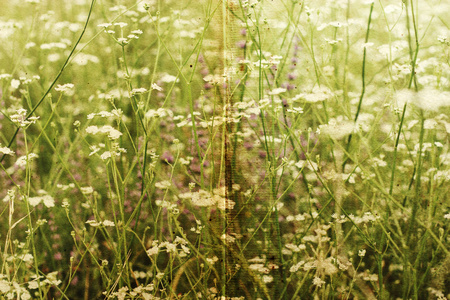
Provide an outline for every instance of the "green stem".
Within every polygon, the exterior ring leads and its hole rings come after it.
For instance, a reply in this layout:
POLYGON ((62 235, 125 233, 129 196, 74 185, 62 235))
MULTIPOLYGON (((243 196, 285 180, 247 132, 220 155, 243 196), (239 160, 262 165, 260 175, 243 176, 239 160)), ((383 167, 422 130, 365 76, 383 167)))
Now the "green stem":
MULTIPOLYGON (((361 78, 362 78, 362 89, 357 109, 354 120, 355 124, 356 123, 358 119, 362 104, 366 88, 365 75, 366 63, 366 59, 367 47, 364 47, 361 78)), ((367 27, 365 39, 365 44, 367 44, 369 37, 370 27, 371 23, 374 4, 375 3, 372 3, 370 9, 369 17, 367 27)), ((347 153, 349 150, 353 134, 350 134, 347 142, 346 149, 347 153)), ((345 166, 348 161, 349 157, 347 156, 344 161, 342 165, 342 170, 344 171, 345 170, 345 166)))

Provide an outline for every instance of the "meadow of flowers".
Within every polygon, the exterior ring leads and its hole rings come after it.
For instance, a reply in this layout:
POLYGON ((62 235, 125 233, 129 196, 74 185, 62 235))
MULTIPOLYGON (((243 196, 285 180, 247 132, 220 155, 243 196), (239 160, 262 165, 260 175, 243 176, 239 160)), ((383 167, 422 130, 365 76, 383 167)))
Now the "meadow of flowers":
POLYGON ((450 2, 439 0, 331 0, 182 0, 13 0, 1 1, 0 18, 0 299, 439 299, 450 299, 450 159, 449 148, 450 118, 450 2))

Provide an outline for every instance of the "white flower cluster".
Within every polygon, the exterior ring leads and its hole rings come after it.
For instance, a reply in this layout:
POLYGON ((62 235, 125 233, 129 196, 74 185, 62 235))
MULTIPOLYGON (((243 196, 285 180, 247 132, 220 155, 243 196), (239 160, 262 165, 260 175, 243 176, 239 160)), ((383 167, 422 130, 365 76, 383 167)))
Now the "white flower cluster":
POLYGON ((194 233, 200 234, 202 230, 205 226, 201 225, 201 221, 200 220, 196 220, 196 222, 197 228, 193 227, 190 229, 192 232, 196 232, 194 233))
MULTIPOLYGON (((127 152, 128 151, 124 148, 119 147, 119 143, 114 142, 112 143, 111 144, 111 151, 104 151, 100 156, 101 160, 105 160, 112 157, 116 157, 120 155, 127 152)), ((106 145, 102 143, 97 144, 99 145, 94 145, 90 146, 91 151, 89 155, 90 156, 94 155, 95 154, 106 147, 106 145)))
MULTIPOLYGON (((271 67, 269 66, 278 65, 283 57, 278 55, 273 55, 269 52, 264 52, 263 55, 263 57, 268 57, 268 59, 262 59, 255 62, 253 62, 253 66, 257 68, 261 67, 260 66, 265 69, 271 67)), ((243 61, 246 62, 248 61, 243 61)))
POLYGON ((284 245, 288 249, 283 249, 283 254, 288 255, 292 254, 292 252, 299 252, 306 249, 306 245, 305 244, 301 244, 297 245, 290 243, 284 245))
POLYGON ((374 216, 371 212, 365 212, 363 216, 362 217, 356 216, 355 216, 352 214, 349 215, 349 218, 356 224, 374 222, 382 217, 378 215, 374 216))
POLYGON ((171 253, 178 254, 180 257, 184 257, 191 252, 187 245, 188 243, 185 239, 178 236, 177 236, 173 242, 171 243, 167 241, 159 243, 158 239, 152 242, 152 247, 146 251, 147 255, 150 256, 158 254, 160 252, 162 248, 166 248, 165 249, 167 253, 171 253), (181 249, 176 248, 178 247, 179 245, 181 249))
POLYGON ((68 190, 70 188, 75 188, 75 184, 73 183, 69 183, 68 185, 58 184, 55 186, 63 191, 68 190))
POLYGON ((37 192, 41 194, 40 196, 30 197, 27 199, 30 205, 34 207, 41 203, 42 202, 46 207, 50 208, 55 206, 55 201, 53 197, 47 194, 47 192, 41 190, 37 192))
POLYGON ((219 191, 219 189, 215 189, 212 193, 201 189, 197 192, 189 192, 178 195, 182 199, 190 199, 193 205, 202 207, 206 207, 217 206, 221 210, 230 209, 234 209, 235 202, 226 198, 225 199, 224 191, 219 191))
POLYGON ((145 114, 145 116, 147 119, 154 118, 160 118, 173 117, 173 113, 172 110, 163 108, 158 108, 157 110, 153 109, 148 110, 145 114))
POLYGON ((435 299, 442 300, 448 300, 448 299, 442 291, 431 287, 428 287, 427 290, 428 290, 430 294, 434 295, 437 298, 435 299))
POLYGON ((121 32, 124 27, 128 26, 128 23, 122 22, 116 22, 114 23, 102 23, 96 26, 103 28, 104 31, 112 36, 117 42, 123 46, 127 45, 132 39, 139 39, 140 35, 144 32, 143 31, 138 29, 136 30, 131 31, 129 35, 126 38, 122 36, 116 39, 114 36, 111 35, 115 34, 115 30, 111 29, 109 29, 109 27, 116 26, 120 27, 121 32))
POLYGON ((353 121, 347 120, 342 116, 338 116, 337 118, 333 118, 329 120, 328 124, 322 125, 319 126, 320 130, 320 132, 326 134, 335 139, 341 139, 349 135, 358 131, 358 128, 353 121))
POLYGON ((202 79, 206 82, 210 83, 214 85, 223 84, 225 83, 225 81, 224 77, 218 74, 208 74, 202 79))
POLYGON ((405 102, 412 102, 416 106, 421 109, 425 110, 438 112, 442 107, 450 107, 450 92, 437 90, 430 88, 425 88, 419 92, 415 92, 408 90, 401 90, 396 93, 393 98, 397 103, 398 107, 402 107, 405 102))
POLYGON ((0 153, 1 153, 5 155, 13 155, 15 154, 12 150, 7 147, 2 147, 0 143, 0 153))
POLYGON ((25 166, 39 156, 37 155, 39 154, 32 153, 28 153, 30 154, 19 157, 15 163, 17 166, 21 167, 25 167, 25 166))
POLYGON ((15 281, 11 282, 7 281, 6 276, 2 274, 2 278, 6 278, 4 279, 0 279, 0 293, 5 296, 6 299, 13 299, 17 297, 17 299, 27 300, 32 298, 28 290, 15 281))
POLYGON ((88 115, 87 114, 87 119, 92 119, 96 116, 104 118, 109 117, 115 117, 119 119, 122 117, 123 113, 124 112, 120 109, 115 109, 110 112, 106 111, 101 111, 97 113, 92 113, 88 115))
MULTIPOLYGON (((6 275, 0 273, 0 293, 7 299, 15 299, 28 300, 33 298, 28 290, 36 290, 39 288, 43 288, 46 286, 56 286, 60 284, 61 280, 57 279, 58 272, 52 272, 44 276, 31 275, 30 279, 27 283, 28 289, 22 283, 20 284, 15 281, 9 281, 6 275)), ((26 254, 27 258, 26 262, 31 263, 34 257, 30 254, 26 254)))
POLYGON ((311 258, 306 262, 303 260, 294 265, 290 268, 290 273, 294 273, 302 269, 304 271, 308 271, 313 269, 317 269, 317 271, 325 274, 326 275, 330 275, 334 274, 339 271, 338 270, 334 264, 335 258, 331 257, 329 257, 325 259, 321 258, 315 259, 316 258, 311 258))
MULTIPOLYGON (((151 292, 154 291, 154 287, 153 283, 151 283, 145 286, 140 285, 136 287, 131 290, 126 286, 122 287, 116 292, 111 293, 111 295, 107 298, 112 298, 117 297, 117 299, 138 299, 136 298, 147 300, 160 300, 160 298, 153 295, 151 292)), ((108 292, 105 292, 102 294, 107 295, 108 292)))
POLYGON ((301 93, 297 95, 292 98, 292 101, 296 102, 294 101, 302 100, 306 102, 313 103, 322 102, 331 98, 334 96, 332 92, 327 88, 323 87, 322 88, 318 88, 316 87, 310 92, 301 93))
POLYGON ((317 277, 314 277, 313 281, 313 285, 315 285, 319 287, 320 288, 324 283, 325 285, 325 281, 324 281, 320 278, 316 276, 317 277))
POLYGON ((145 88, 135 88, 131 90, 130 97, 131 97, 138 94, 143 94, 149 91, 145 88))
POLYGON ((114 221, 106 220, 98 222, 95 220, 89 220, 85 223, 88 224, 93 227, 97 227, 101 226, 108 227, 114 227, 115 225, 114 221))
POLYGON ((66 83, 68 84, 58 85, 55 87, 55 91, 58 91, 66 95, 71 96, 74 94, 74 84, 70 83, 66 83))
POLYGON ((283 93, 287 91, 287 89, 283 88, 276 88, 272 90, 267 94, 272 95, 278 95, 283 93))
POLYGON ((155 187, 162 190, 168 189, 171 185, 171 182, 167 180, 163 180, 165 181, 156 182, 155 185, 155 187))
POLYGON ((27 110, 22 108, 16 111, 16 114, 10 116, 11 121, 17 124, 18 126, 23 127, 27 127, 30 125, 35 123, 39 118, 40 117, 31 117, 31 116, 27 118, 27 110))
POLYGON ((263 274, 269 274, 271 270, 278 269, 279 267, 279 266, 272 263, 268 263, 270 264, 267 266, 263 263, 258 263, 254 264, 251 264, 249 267, 250 270, 256 271, 263 274))
POLYGON ((3 202, 9 202, 14 200, 16 196, 16 190, 14 189, 10 189, 7 191, 7 195, 3 198, 3 202))
POLYGON ((167 210, 176 215, 180 214, 179 213, 178 205, 169 201, 165 200, 155 200, 155 203, 157 206, 167 208, 167 210))
POLYGON ((286 217, 286 221, 288 222, 299 221, 303 221, 310 216, 306 213, 302 214, 298 214, 294 216, 295 215, 289 215, 286 217))
MULTIPOLYGON (((29 84, 34 80, 39 80, 41 76, 35 75, 31 79, 24 76, 23 76, 18 79, 12 79, 10 83, 12 90, 17 90, 20 86, 21 84, 25 85, 29 84)), ((11 74, 3 73, 5 74, 0 74, 0 80, 2 80, 12 78, 12 76, 11 74)))
POLYGON ((108 135, 109 139, 114 140, 118 139, 122 134, 121 132, 115 129, 111 126, 109 125, 105 125, 100 127, 93 125, 86 128, 86 132, 91 134, 95 135, 99 133, 103 133, 108 135))

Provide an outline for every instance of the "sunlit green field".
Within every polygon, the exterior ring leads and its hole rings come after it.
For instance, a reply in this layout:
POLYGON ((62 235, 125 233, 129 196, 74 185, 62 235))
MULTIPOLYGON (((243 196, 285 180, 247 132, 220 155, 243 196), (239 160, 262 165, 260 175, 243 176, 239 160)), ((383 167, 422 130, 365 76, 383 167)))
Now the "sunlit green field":
POLYGON ((450 122, 450 2, 437 0, 318 1, 304 0, 72 0, 0 0, 0 299, 339 299, 450 299, 450 163, 449 144, 450 122))

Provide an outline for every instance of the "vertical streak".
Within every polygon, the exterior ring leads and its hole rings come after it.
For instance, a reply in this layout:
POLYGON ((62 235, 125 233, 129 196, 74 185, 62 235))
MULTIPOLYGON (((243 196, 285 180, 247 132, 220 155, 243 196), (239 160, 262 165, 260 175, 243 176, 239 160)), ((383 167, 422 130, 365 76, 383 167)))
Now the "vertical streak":
MULTIPOLYGON (((240 5, 234 0, 223 0, 222 5, 222 29, 223 33, 222 66, 223 86, 221 87, 222 93, 222 98, 224 125, 223 146, 224 152, 225 172, 224 176, 225 180, 225 199, 232 199, 232 189, 235 175, 233 165, 233 157, 232 134, 234 130, 233 121, 233 84, 233 71, 235 48, 236 32, 234 24, 235 22, 233 14, 240 5)), ((227 272, 226 276, 225 289, 226 296, 233 296, 235 290, 237 286, 236 279, 234 276, 234 269, 237 263, 232 256, 230 247, 235 246, 225 242, 225 260, 226 264, 225 268, 227 272)), ((236 227, 235 214, 231 211, 224 212, 224 234, 228 231, 236 232, 235 227, 236 227)))

